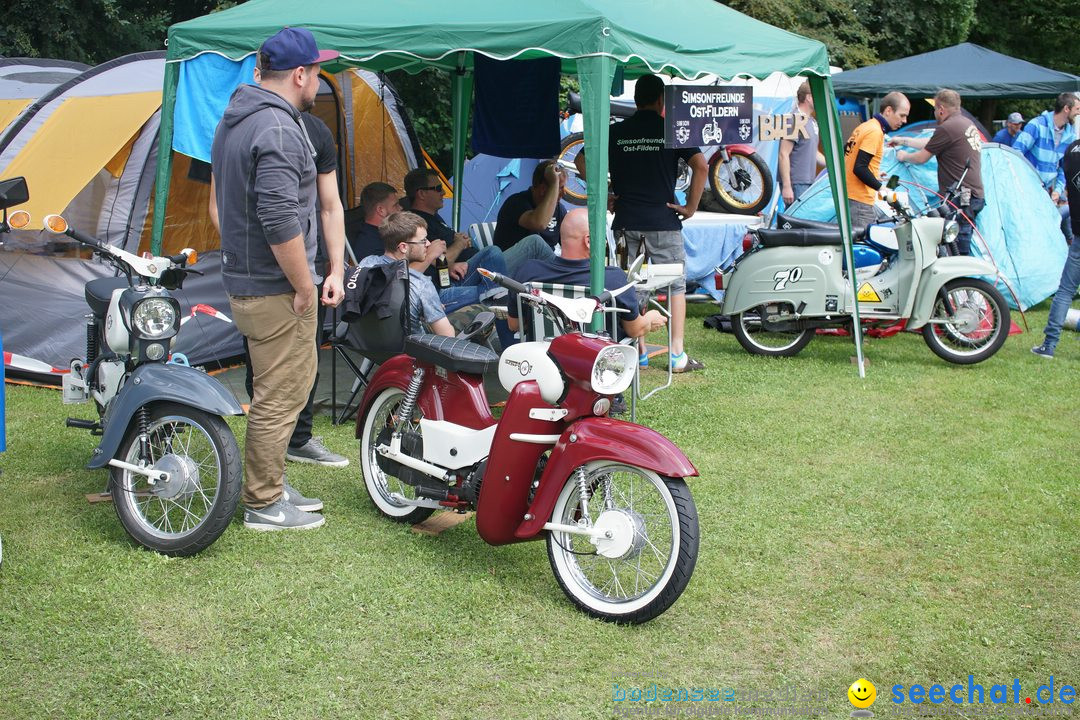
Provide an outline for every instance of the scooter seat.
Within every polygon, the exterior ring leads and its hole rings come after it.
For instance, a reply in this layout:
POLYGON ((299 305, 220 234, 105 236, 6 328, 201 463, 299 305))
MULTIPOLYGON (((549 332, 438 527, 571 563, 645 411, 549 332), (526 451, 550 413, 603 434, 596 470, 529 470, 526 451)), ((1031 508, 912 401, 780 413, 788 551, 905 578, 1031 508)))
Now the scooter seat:
MULTIPOLYGON (((792 216, 781 213, 777 215, 776 226, 779 229, 812 229, 831 230, 835 232, 839 232, 839 227, 836 223, 811 220, 792 216)), ((854 225, 852 229, 856 240, 862 239, 867 230, 868 226, 864 225, 854 225)))
POLYGON ((817 229, 800 229, 780 229, 772 230, 764 229, 757 231, 762 247, 806 247, 822 245, 842 246, 843 242, 839 230, 817 229))
POLYGON ((113 292, 117 289, 126 289, 129 284, 126 277, 113 277, 99 278, 88 282, 85 286, 85 298, 94 315, 104 316, 108 309, 113 292))
POLYGON ((404 352, 419 361, 432 364, 454 372, 481 375, 497 368, 499 356, 487 346, 481 345, 464 338, 448 337, 430 334, 410 335, 405 340, 404 352))

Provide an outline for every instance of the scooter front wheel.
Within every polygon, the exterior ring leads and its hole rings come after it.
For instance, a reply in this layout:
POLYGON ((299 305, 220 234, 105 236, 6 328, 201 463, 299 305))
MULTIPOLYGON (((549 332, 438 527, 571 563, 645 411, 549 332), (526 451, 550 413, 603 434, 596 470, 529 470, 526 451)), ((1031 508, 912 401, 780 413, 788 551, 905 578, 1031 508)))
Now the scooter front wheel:
POLYGON ((117 468, 111 470, 113 503, 119 520, 132 538, 143 547, 170 556, 194 555, 212 544, 226 529, 236 509, 242 482, 241 460, 236 441, 229 427, 222 418, 188 406, 166 403, 150 406, 144 455, 138 424, 133 421, 116 456, 133 465, 146 464, 169 473, 169 481, 150 481, 146 476, 117 468))
MULTIPOLYGON (((422 521, 433 513, 434 509, 412 506, 407 501, 418 498, 414 487, 380 468, 375 448, 381 443, 389 441, 389 437, 396 424, 401 403, 405 398, 405 393, 401 388, 391 387, 382 391, 369 407, 363 419, 360 443, 361 469, 366 490, 377 510, 386 517, 399 522, 414 524, 422 521)), ((405 428, 406 432, 419 434, 422 412, 417 404, 405 428)))
POLYGON ((621 623, 643 623, 665 612, 685 590, 695 566, 699 540, 697 511, 686 483, 681 479, 661 477, 648 469, 600 460, 576 469, 566 481, 553 509, 552 522, 560 525, 581 526, 604 530, 605 536, 593 539, 584 535, 550 530, 546 541, 553 574, 568 597, 580 609, 596 618, 621 623))
POLYGON ((777 357, 787 357, 796 355, 812 340, 815 332, 813 328, 798 330, 778 330, 761 321, 765 306, 761 306, 731 316, 732 331, 738 341, 747 352, 757 355, 777 357))
POLYGON ((1009 308, 999 291, 989 283, 975 278, 960 278, 946 284, 936 300, 930 321, 922 329, 924 340, 932 351, 944 360, 958 364, 974 364, 987 359, 996 353, 1006 341, 1011 323, 1009 308), (941 295, 947 298, 952 310, 950 314, 941 295))

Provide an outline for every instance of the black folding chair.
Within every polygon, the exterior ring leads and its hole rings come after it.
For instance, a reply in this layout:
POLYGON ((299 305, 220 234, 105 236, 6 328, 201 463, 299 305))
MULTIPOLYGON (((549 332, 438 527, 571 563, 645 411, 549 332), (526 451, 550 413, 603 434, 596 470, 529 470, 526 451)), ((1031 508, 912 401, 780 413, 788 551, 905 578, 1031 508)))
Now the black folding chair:
POLYGON ((360 396, 370 379, 371 374, 377 366, 390 358, 403 352, 405 339, 408 334, 409 314, 409 275, 405 262, 399 262, 397 276, 390 287, 389 305, 391 312, 387 317, 379 317, 379 313, 373 309, 351 322, 339 321, 330 342, 334 352, 333 363, 332 411, 334 424, 341 424, 358 410, 360 396), (336 360, 339 356, 355 375, 352 391, 340 414, 337 414, 336 373, 336 360), (359 355, 363 359, 358 363, 354 355, 359 355))

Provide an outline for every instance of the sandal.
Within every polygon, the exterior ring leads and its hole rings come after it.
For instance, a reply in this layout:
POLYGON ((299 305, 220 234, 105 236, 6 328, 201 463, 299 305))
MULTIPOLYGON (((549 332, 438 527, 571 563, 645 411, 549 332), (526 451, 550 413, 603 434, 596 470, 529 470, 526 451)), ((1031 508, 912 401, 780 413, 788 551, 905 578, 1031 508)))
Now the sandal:
POLYGON ((704 365, 700 362, 687 356, 685 352, 670 357, 672 373, 684 373, 704 369, 704 365))

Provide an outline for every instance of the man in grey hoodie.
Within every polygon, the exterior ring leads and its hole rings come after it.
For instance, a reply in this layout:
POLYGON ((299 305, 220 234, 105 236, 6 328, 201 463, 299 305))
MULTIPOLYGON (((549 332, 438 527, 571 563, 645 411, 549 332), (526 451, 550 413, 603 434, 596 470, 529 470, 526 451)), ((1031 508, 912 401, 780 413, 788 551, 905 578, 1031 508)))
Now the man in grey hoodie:
MULTIPOLYGON (((235 90, 215 134, 211 152, 212 167, 211 216, 221 235, 223 280, 236 326, 247 339, 254 377, 254 392, 249 410, 245 453, 244 526, 261 530, 314 528, 323 524, 323 517, 296 507, 320 504, 285 486, 284 468, 287 445, 299 413, 307 399, 317 368, 315 345, 318 276, 315 272, 317 175, 312 146, 299 115, 313 106, 319 83, 319 64, 339 54, 318 49, 311 32, 303 28, 285 28, 265 41, 259 51, 260 86, 243 84, 235 90)), ((330 277, 324 285, 324 301, 337 305, 342 295, 341 277, 330 277)))

